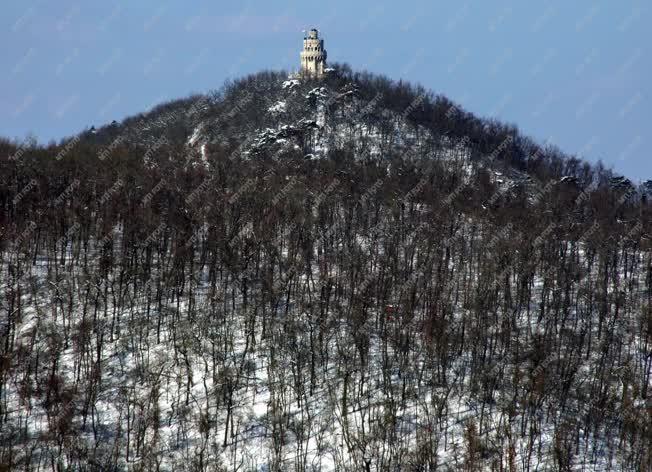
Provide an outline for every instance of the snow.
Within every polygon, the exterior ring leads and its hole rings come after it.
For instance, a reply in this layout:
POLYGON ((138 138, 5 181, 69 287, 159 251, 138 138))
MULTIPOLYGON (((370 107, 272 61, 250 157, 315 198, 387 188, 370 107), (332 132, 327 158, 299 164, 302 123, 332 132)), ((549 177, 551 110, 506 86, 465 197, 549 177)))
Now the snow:
POLYGON ((187 140, 188 145, 193 146, 202 138, 202 132, 204 128, 204 124, 200 123, 199 125, 195 127, 192 134, 188 140, 188 142, 187 140))
POLYGON ((287 89, 291 90, 300 84, 300 81, 297 79, 291 79, 284 81, 282 84, 282 89, 287 89))
POLYGON ((279 113, 284 112, 286 111, 286 107, 287 105, 285 101, 277 101, 275 104, 268 108, 268 112, 269 111, 273 113, 279 113))
POLYGON ((308 99, 325 99, 329 97, 329 93, 327 89, 326 88, 322 86, 323 87, 316 87, 311 90, 306 94, 305 98, 308 99))

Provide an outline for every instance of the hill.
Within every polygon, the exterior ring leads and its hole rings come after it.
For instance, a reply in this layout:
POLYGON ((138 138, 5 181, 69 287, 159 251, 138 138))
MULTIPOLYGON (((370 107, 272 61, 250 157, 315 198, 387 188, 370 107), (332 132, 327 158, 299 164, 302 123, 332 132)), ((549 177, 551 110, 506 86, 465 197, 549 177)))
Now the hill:
POLYGON ((644 470, 652 468, 651 425, 652 324, 649 184, 640 185, 523 136, 516 127, 473 116, 449 100, 418 87, 336 65, 323 81, 289 78, 286 72, 262 72, 225 85, 221 90, 164 104, 149 112, 45 146, 0 141, 0 437, 0 464, 7 469, 67 468, 85 470, 644 470))

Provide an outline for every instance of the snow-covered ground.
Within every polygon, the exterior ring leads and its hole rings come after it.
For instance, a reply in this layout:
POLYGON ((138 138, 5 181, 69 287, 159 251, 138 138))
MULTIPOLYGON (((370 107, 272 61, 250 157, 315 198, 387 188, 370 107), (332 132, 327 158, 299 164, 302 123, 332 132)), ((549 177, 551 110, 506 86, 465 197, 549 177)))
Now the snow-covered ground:
MULTIPOLYGON (((40 376, 57 374, 61 386, 90 385, 88 390, 70 390, 60 406, 59 414, 70 418, 82 447, 98 448, 98 454, 117 453, 124 468, 154 463, 162 470, 185 470, 188 461, 221 464, 228 470, 364 470, 385 470, 392 465, 409 463, 423 446, 436 453, 439 470, 461 470, 466 448, 465 435, 472 422, 486 448, 510 440, 518 470, 553 470, 555 412, 551 410, 535 437, 521 434, 522 416, 511 417, 503 408, 517 392, 495 387, 493 402, 482 403, 469 383, 472 360, 469 352, 460 353, 447 368, 448 381, 437 380, 437 359, 423 331, 421 315, 406 323, 399 313, 371 310, 365 324, 355 329, 338 308, 319 320, 307 311, 303 297, 277 302, 264 323, 250 308, 258 305, 263 294, 249 291, 249 308, 245 308, 242 294, 228 277, 212 288, 206 269, 193 274, 188 295, 174 297, 172 287, 159 286, 158 275, 119 302, 116 272, 96 285, 84 277, 75 262, 54 272, 47 260, 40 259, 21 283, 25 286, 20 317, 15 326, 16 345, 46 359, 58 359, 56 367, 42 361, 34 365, 40 376), (152 309, 152 292, 163 289, 164 301, 160 308, 152 309), (90 292, 69 298, 69 294, 86 285, 90 292), (404 336, 411 338, 409 348, 395 342, 404 336), (359 332, 365 332, 368 344, 360 344, 359 332)), ((47 461, 47 448, 57 446, 46 439, 59 420, 35 393, 26 396, 30 384, 11 383, 3 393, 8 421, 5 425, 24 432, 29 446, 47 461)), ((572 470, 611 470, 617 457, 594 455, 581 440, 572 470)), ((523 333, 541 333, 550 319, 538 319, 522 311, 515 319, 523 333)), ((630 340, 635 356, 644 345, 635 333, 634 320, 622 319, 616 329, 630 340)), ((600 360, 592 357, 584 362, 579 374, 589 380, 600 360)), ((458 307, 453 314, 452 324, 469 322, 470 312, 458 307)), ((511 375, 510 353, 505 353, 504 375, 511 375)), ((299 288, 312 282, 305 274, 297 282, 299 288)), ((541 279, 535 281, 535 290, 542 291, 541 279)), ((370 244, 362 243, 368 252, 376 250, 370 244)), ((321 279, 317 268, 312 277, 321 279)))

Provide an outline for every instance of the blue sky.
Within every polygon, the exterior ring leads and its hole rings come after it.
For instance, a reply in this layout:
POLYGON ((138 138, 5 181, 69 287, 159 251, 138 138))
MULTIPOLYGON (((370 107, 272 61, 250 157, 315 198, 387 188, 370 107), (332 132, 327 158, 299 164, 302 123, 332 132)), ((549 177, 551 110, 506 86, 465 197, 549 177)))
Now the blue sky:
POLYGON ((517 125, 526 134, 594 162, 600 159, 609 167, 636 180, 652 178, 652 160, 649 155, 652 126, 652 63, 650 59, 652 3, 643 1, 447 1, 328 1, 320 8, 319 2, 275 1, 240 2, 140 0, 132 1, 4 0, 0 22, 0 69, 0 135, 21 139, 31 134, 42 142, 61 139, 87 127, 125 118, 166 100, 219 88, 227 79, 264 69, 297 68, 303 28, 320 27, 330 60, 417 83, 445 95, 479 116, 492 116, 517 125))

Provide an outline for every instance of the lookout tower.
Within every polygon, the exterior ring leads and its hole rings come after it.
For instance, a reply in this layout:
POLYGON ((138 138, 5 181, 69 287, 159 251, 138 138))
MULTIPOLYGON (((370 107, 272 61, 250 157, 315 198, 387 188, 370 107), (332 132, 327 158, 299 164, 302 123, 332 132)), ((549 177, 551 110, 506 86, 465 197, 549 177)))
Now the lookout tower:
POLYGON ((323 39, 319 39, 319 35, 318 30, 313 28, 309 30, 308 34, 304 35, 303 44, 303 49, 300 54, 301 64, 301 73, 307 75, 317 77, 323 76, 326 65, 327 52, 324 48, 324 43, 323 39))

